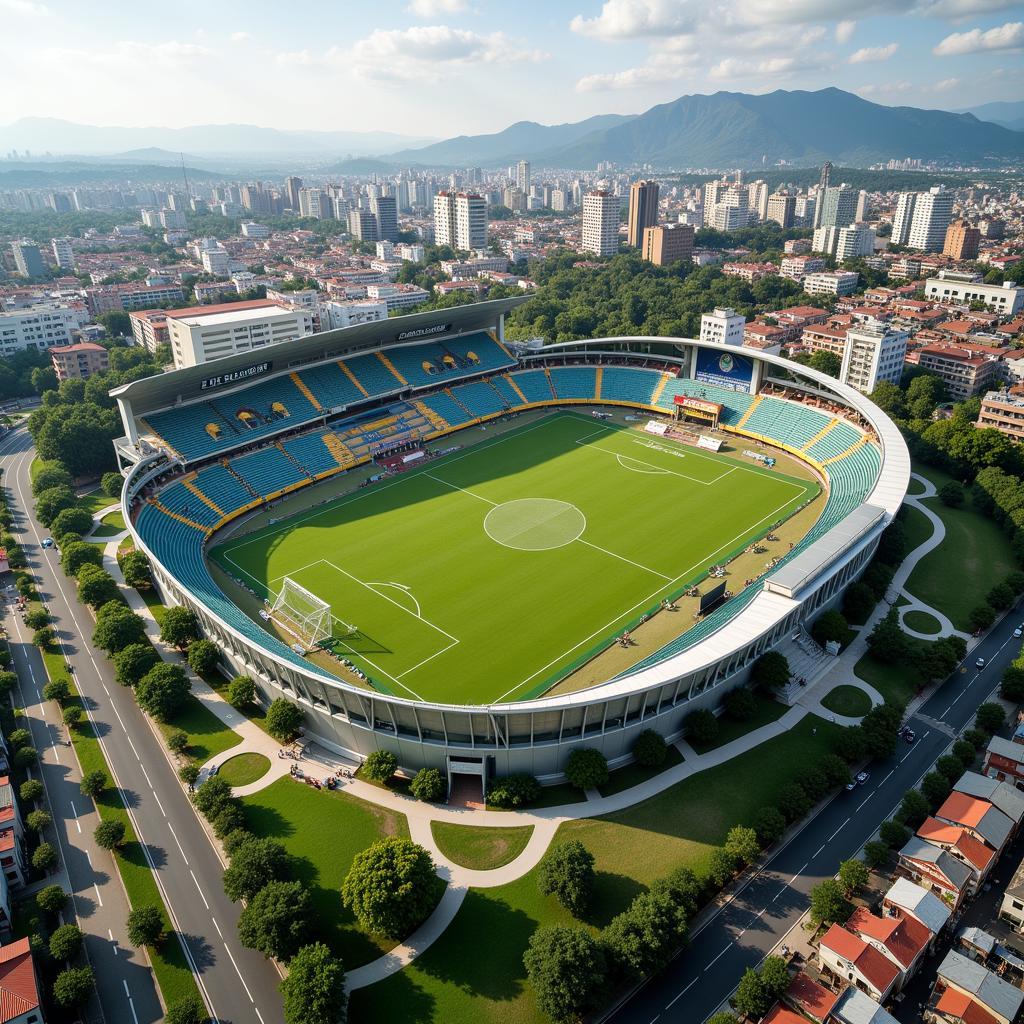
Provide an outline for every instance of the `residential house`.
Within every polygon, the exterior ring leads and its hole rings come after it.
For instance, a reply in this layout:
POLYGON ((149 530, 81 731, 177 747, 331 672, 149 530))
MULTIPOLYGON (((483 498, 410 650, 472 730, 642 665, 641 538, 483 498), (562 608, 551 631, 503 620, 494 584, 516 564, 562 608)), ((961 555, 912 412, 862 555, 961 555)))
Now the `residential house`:
POLYGON ((973 877, 972 886, 976 891, 991 869, 999 855, 962 826, 948 823, 930 815, 917 831, 917 836, 950 853, 970 869, 973 877))
POLYGON ((998 736, 993 736, 989 742, 983 764, 983 772, 987 777, 1014 784, 1018 788, 1024 789, 1024 745, 998 736))
POLYGON ((871 913, 866 907, 858 906, 845 924, 846 929, 874 948, 893 963, 900 971, 894 991, 900 991, 918 968, 934 937, 930 930, 912 917, 898 918, 887 916, 881 917, 871 913))
POLYGON ((909 916, 927 927, 933 936, 938 936, 949 921, 952 915, 950 907, 931 891, 904 877, 898 877, 883 898, 882 907, 882 915, 898 917, 909 916))
POLYGON ((882 1002, 897 989, 902 972, 898 966, 874 946, 840 925, 833 925, 821 939, 818 949, 818 958, 823 972, 840 984, 852 984, 868 994, 878 1002, 882 1002))
POLYGON ((946 851, 914 835, 899 852, 899 867, 906 877, 930 889, 955 910, 973 888, 973 874, 969 868, 946 851))
POLYGON ((1016 1021, 1024 1003, 1024 993, 975 961, 951 949, 939 966, 936 981, 924 1015, 926 1021, 954 1024, 1010 1024, 1016 1021))
POLYGON ((44 1017, 41 1006, 36 970, 28 938, 22 938, 0 947, 0 1024, 44 1024, 44 1017))
POLYGON ((983 842, 998 855, 1005 847, 1015 830, 1015 823, 1005 814, 986 800, 974 797, 966 793, 953 791, 936 812, 935 817, 952 825, 962 826, 977 839, 983 842))
POLYGON ((1013 835, 1015 835, 1024 819, 1024 794, 1009 783, 1000 781, 969 770, 963 774, 953 788, 955 792, 963 793, 976 798, 988 801, 1010 819, 1014 824, 1013 835))

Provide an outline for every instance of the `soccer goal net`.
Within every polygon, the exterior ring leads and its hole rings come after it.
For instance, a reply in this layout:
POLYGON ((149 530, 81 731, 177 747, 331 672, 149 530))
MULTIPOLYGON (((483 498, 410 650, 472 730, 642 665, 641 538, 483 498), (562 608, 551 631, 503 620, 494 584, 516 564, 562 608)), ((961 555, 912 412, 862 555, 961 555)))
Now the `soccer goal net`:
POLYGON ((311 647, 340 631, 342 634, 353 631, 353 627, 334 618, 330 604, 324 601, 289 577, 284 577, 281 588, 272 606, 271 615, 304 641, 311 647))

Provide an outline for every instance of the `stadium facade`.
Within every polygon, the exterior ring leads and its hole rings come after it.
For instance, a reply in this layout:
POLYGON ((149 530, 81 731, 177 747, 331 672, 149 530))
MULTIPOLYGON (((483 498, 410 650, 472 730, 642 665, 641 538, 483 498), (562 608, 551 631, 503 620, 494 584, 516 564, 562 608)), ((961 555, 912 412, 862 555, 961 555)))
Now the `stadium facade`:
POLYGON ((282 696, 303 707, 306 734, 329 747, 361 757, 380 747, 394 752, 403 767, 498 775, 521 771, 554 780, 576 746, 598 747, 612 764, 626 762, 638 733, 652 728, 672 740, 691 710, 716 706, 728 689, 745 681, 754 660, 805 627, 862 573, 902 502, 909 482, 910 456, 896 425, 867 398, 830 377, 773 355, 674 338, 616 337, 529 348, 514 357, 503 343, 504 316, 524 299, 515 298, 399 317, 320 334, 131 383, 115 391, 126 434, 114 444, 126 478, 121 501, 134 543, 150 557, 156 586, 165 602, 189 605, 234 671, 252 676, 265 703, 282 696), (240 611, 213 582, 203 552, 218 531, 281 496, 371 459, 376 442, 357 432, 370 416, 398 436, 438 437, 519 407, 614 404, 666 417, 689 395, 719 403, 723 432, 782 448, 811 465, 830 491, 817 525, 774 569, 671 643, 615 678, 576 692, 484 707, 423 702, 353 686, 311 663, 240 611), (480 381, 499 396, 480 407, 480 381), (289 478, 286 462, 304 467, 289 478))

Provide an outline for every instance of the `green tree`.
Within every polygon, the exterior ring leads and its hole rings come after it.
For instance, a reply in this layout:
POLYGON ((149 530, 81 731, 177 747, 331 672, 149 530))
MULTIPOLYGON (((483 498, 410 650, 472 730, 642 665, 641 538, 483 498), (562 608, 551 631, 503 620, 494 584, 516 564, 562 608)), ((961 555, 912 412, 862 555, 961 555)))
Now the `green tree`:
POLYGON ((97 825, 94 831, 94 838, 97 844, 103 849, 112 850, 117 848, 124 842, 126 831, 124 823, 118 819, 103 820, 97 825))
POLYGON ((56 865, 57 861, 57 852, 54 846, 48 842, 44 842, 39 844, 33 852, 31 859, 32 867, 40 872, 46 873, 56 865))
POLYGON ((760 855, 761 849, 757 833, 754 828, 737 825, 729 830, 726 837, 724 847, 740 864, 745 866, 754 863, 760 855))
POLYGON ((901 805, 899 817, 909 828, 916 829, 921 825, 930 813, 929 802, 919 790, 912 789, 905 792, 901 805))
POLYGON ((848 900, 856 892, 867 884, 869 877, 868 869, 863 862, 857 859, 848 859, 840 863, 838 875, 838 880, 844 894, 848 900))
POLYGON ((562 905, 577 917, 585 913, 592 898, 595 875, 594 868, 594 857, 579 840, 570 840, 553 846, 541 862, 538 875, 538 888, 543 895, 554 895, 562 905))
POLYGON ((93 644, 112 656, 132 644, 142 643, 146 638, 144 620, 119 601, 111 601, 101 607, 97 613, 96 626, 93 633, 93 644))
POLYGON ((53 982, 52 993, 55 1000, 61 1007, 68 1008, 82 1006, 90 997, 93 990, 93 973, 90 967, 68 968, 60 972, 53 982))
POLYGON ((780 839, 785 832, 786 820, 782 813, 775 807, 770 806, 763 809, 759 813, 754 826, 759 842, 764 846, 768 846, 780 839))
POLYGON ((286 961, 290 960, 304 944, 310 930, 311 912, 308 888, 301 882, 272 881, 256 893, 241 912, 238 923, 239 938, 244 946, 263 953, 265 957, 286 961))
POLYGON ((880 839, 891 849, 901 849, 911 837, 910 830, 900 823, 894 820, 883 821, 879 830, 880 839))
POLYGON ((120 497, 122 488, 124 483, 124 478, 117 472, 111 471, 102 475, 101 482, 101 487, 103 491, 107 496, 115 499, 120 497))
POLYGON ((715 715, 709 709, 697 709, 686 715, 684 719, 684 729, 689 742, 701 745, 711 744, 717 737, 719 730, 719 724, 715 715))
POLYGON ((270 705, 266 713, 265 722, 266 727, 271 736, 280 742, 285 743, 289 742, 297 736, 303 720, 303 714, 299 707, 283 698, 276 698, 270 705))
POLYGON ((937 809, 949 794, 951 787, 949 780, 944 775, 937 771, 931 771, 923 777, 920 785, 922 793, 932 809, 937 809))
POLYGON ((42 798, 44 794, 44 788, 41 782, 36 779, 30 779, 22 783, 19 790, 19 794, 23 803, 30 804, 42 798))
POLYGON ((851 909, 844 894, 842 885, 834 879, 825 879, 810 889, 810 917, 815 926, 844 922, 849 916, 851 909))
POLYGON ((133 550, 126 553, 121 560, 121 568, 126 584, 136 589, 151 585, 151 571, 148 559, 141 551, 133 550))
POLYGON ((236 850, 223 876, 224 893, 234 902, 251 899, 269 882, 283 880, 286 874, 288 858, 283 844, 271 838, 252 838, 236 850))
POLYGON ((48 914, 56 915, 65 907, 70 897, 61 886, 55 884, 44 887, 36 893, 36 903, 40 910, 48 914))
POLYGON ((436 876, 433 863, 427 851, 407 838, 388 837, 374 843, 356 855, 342 886, 342 898, 344 903, 366 930, 396 938, 405 937, 423 922, 433 909, 443 884, 436 876))
POLYGON ((362 766, 361 773, 371 780, 381 783, 385 783, 391 779, 397 768, 397 758, 391 751, 383 750, 375 750, 368 755, 362 766))
POLYGON ((784 688, 789 682, 791 673, 788 661, 785 656, 776 651, 769 651, 759 657, 752 667, 750 680, 753 688, 772 691, 784 688))
POLYGON ((864 845, 864 852, 865 860, 868 866, 874 869, 879 869, 885 867, 888 863, 891 856, 889 847, 884 842, 876 841, 870 841, 864 845))
POLYGON ((740 1014, 754 1018, 759 1018, 765 1015, 775 1001, 764 985, 759 974, 753 968, 747 968, 741 978, 732 1002, 735 1007, 740 1014))
POLYGON ((789 987, 790 979, 787 963, 781 956, 767 956, 761 965, 759 972, 762 984, 766 990, 773 999, 780 999, 789 987))
POLYGON ((735 853, 723 847, 717 847, 712 849, 709 857, 707 873, 710 884, 716 889, 721 889, 731 880, 739 865, 735 853))
POLYGON ((205 1006, 197 995, 191 994, 180 998, 169 1005, 164 1018, 164 1024, 206 1024, 208 1016, 205 1006))
POLYGON ((78 597, 84 603, 95 609, 110 601, 118 600, 120 595, 118 586, 111 575, 103 569, 87 562, 80 569, 78 573, 78 597))
POLYGON ((83 939, 82 933, 78 926, 71 923, 67 923, 60 926, 51 933, 49 944, 49 948, 51 955, 55 961, 62 962, 71 960, 76 956, 82 947, 83 939))
POLYGON ((250 676, 238 675, 231 680, 228 687, 228 701, 234 707, 240 709, 244 708, 255 702, 255 685, 250 676))
POLYGON ((73 479, 65 467, 59 462, 52 460, 41 460, 35 464, 30 472, 32 493, 36 497, 49 490, 59 487, 64 487, 70 490, 73 486, 73 479))
POLYGON ((414 797, 422 801, 431 802, 441 801, 446 796, 447 788, 444 777, 439 769, 430 767, 419 770, 414 777, 410 785, 410 791, 414 797))
POLYGON ((185 647, 191 642, 199 637, 198 621, 194 612, 189 608, 182 605, 177 605, 166 609, 161 626, 160 639, 164 642, 180 649, 185 647))
POLYGON ((167 737, 167 745, 169 750, 176 755, 180 756, 185 754, 190 745, 190 738, 188 733, 181 729, 175 729, 170 732, 167 737))
POLYGON ((958 508, 962 507, 965 501, 965 494, 962 486, 958 483, 954 481, 950 481, 942 485, 938 492, 939 499, 947 506, 953 508, 958 508))
POLYGON ((632 751, 635 762, 643 767, 654 768, 660 767, 665 763, 668 753, 668 748, 662 736, 652 729, 646 729, 639 734, 633 745, 632 751))
POLYGON ((42 492, 36 497, 36 515, 40 522, 45 526, 49 527, 59 513, 67 509, 76 507, 77 500, 72 489, 68 486, 56 486, 42 492))
POLYGON ((849 635, 849 625, 846 619, 839 611, 830 610, 821 614, 814 623, 812 629, 812 634, 815 640, 823 647, 829 642, 835 642, 842 645, 846 643, 849 635))
POLYGON ((154 666, 138 683, 135 690, 137 702, 142 709, 159 721, 164 722, 171 720, 182 708, 188 696, 191 686, 188 676, 180 666, 167 663, 161 663, 154 666))
POLYGON ((158 947, 162 942, 165 936, 165 926, 162 912, 157 906, 149 904, 136 907, 130 911, 126 921, 128 939, 135 946, 140 948, 144 946, 158 947))
POLYGON ((633 981, 639 980, 661 968, 683 941, 686 931, 686 916, 667 889, 653 887, 636 897, 627 909, 615 917, 602 932, 601 939, 606 948, 610 964, 623 979, 633 981))
POLYGON ((116 679, 121 685, 134 686, 160 661, 159 655, 153 646, 148 642, 129 644, 115 654, 113 659, 115 667, 116 679))
POLYGON ((24 618, 25 625, 30 629, 37 630, 45 627, 51 623, 52 618, 48 612, 42 608, 37 608, 27 613, 24 618))
POLYGON ((1000 705, 989 702, 978 706, 975 723, 978 728, 992 735, 1004 726, 1005 720, 1005 713, 1000 705))
POLYGON ((66 679, 58 678, 49 681, 43 688, 43 698, 49 700, 54 700, 61 703, 69 698, 70 694, 70 686, 66 679))
POLYGON ((52 817, 47 811, 40 809, 35 809, 27 814, 26 819, 26 825, 32 832, 41 833, 52 824, 52 817))
POLYGON ((198 787, 193 796, 193 801, 197 809, 210 821, 226 804, 232 800, 232 792, 231 787, 224 778, 217 776, 211 776, 198 787))
POLYGON ((730 718, 736 721, 748 721, 753 718, 757 711, 757 702, 752 690, 748 687, 740 686, 728 692, 723 699, 723 706, 725 714, 730 718))
POLYGON ((95 799, 107 788, 109 781, 107 774, 103 769, 98 768, 89 771, 84 774, 80 782, 80 790, 82 794, 91 798, 95 799))
POLYGON ((321 942, 301 947, 290 962, 288 974, 279 986, 283 997, 285 1024, 341 1024, 345 1019, 347 1000, 344 969, 341 961, 333 956, 329 948, 321 942))
POLYGON ((188 663, 192 670, 201 677, 209 676, 215 671, 220 659, 220 652, 216 644, 209 640, 201 639, 191 643, 188 652, 188 663))
POLYGON ((577 1020, 588 1011, 601 1005, 606 983, 606 959, 601 943, 582 928, 561 926, 539 927, 531 936, 523 960, 539 1009, 557 1024, 567 1024, 577 1020))
POLYGON ((581 790, 597 788, 605 784, 608 779, 608 771, 607 762, 603 754, 595 748, 589 748, 584 747, 574 749, 569 755, 565 768, 566 777, 570 784, 581 790))

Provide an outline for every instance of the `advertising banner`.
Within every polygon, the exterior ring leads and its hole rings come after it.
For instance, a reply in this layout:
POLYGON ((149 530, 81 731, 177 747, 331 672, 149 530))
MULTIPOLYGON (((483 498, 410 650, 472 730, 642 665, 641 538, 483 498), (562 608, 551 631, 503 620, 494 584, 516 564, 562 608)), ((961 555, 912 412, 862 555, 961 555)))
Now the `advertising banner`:
POLYGON ((753 377, 753 361, 748 357, 737 353, 732 349, 698 349, 697 354, 695 381, 711 384, 731 390, 749 393, 753 377))

